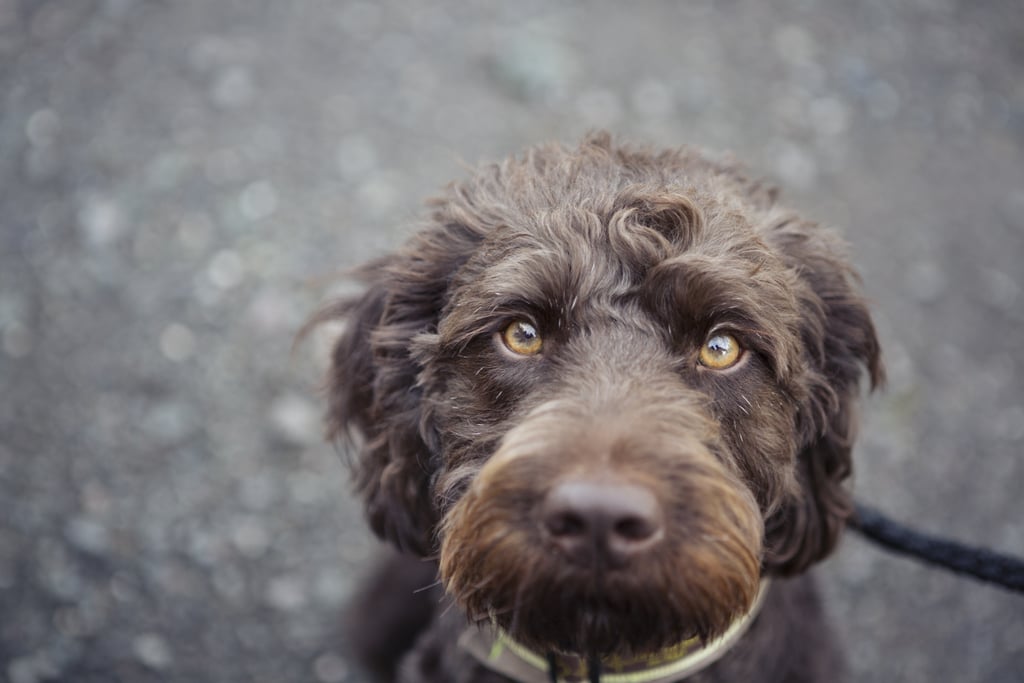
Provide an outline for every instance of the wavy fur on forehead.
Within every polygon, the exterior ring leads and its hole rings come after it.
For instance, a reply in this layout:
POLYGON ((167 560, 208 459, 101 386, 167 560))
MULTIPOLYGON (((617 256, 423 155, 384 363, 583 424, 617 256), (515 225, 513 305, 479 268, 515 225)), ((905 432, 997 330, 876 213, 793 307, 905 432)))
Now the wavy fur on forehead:
POLYGON ((796 573, 830 552, 852 507, 842 482, 848 475, 859 379, 864 367, 873 387, 883 376, 873 327, 838 237, 776 206, 776 194, 732 165, 714 162, 689 149, 661 152, 615 145, 606 134, 595 134, 574 148, 546 144, 499 164, 488 165, 429 203, 429 220, 404 246, 358 271, 367 288, 363 295, 327 306, 312 323, 341 318, 348 324, 335 348, 329 380, 329 430, 332 436, 352 435, 358 443, 354 474, 374 531, 400 547, 426 556, 435 553, 442 503, 434 486, 448 464, 445 449, 454 442, 476 439, 482 449, 502 438, 495 428, 508 414, 481 416, 477 433, 439 434, 436 411, 458 398, 447 396, 439 361, 456 357, 506 308, 544 303, 557 324, 569 324, 576 304, 589 298, 611 299, 639 292, 638 303, 657 319, 699 321, 725 315, 750 332, 796 405, 797 489, 768 518, 765 565, 775 573, 796 573))

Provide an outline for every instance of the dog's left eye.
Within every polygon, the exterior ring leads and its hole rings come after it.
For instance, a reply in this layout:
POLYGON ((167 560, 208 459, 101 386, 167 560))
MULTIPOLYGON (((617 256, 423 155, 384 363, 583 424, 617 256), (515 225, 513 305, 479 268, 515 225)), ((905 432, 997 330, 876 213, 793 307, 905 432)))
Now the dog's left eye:
POLYGON ((711 336, 701 349, 699 359, 701 364, 711 369, 722 370, 733 366, 738 362, 742 354, 742 349, 736 338, 729 334, 722 333, 711 336))
POLYGON ((541 336, 535 327, 526 321, 516 320, 509 324, 502 333, 501 337, 504 344, 509 350, 518 355, 529 356, 539 353, 543 344, 541 336))

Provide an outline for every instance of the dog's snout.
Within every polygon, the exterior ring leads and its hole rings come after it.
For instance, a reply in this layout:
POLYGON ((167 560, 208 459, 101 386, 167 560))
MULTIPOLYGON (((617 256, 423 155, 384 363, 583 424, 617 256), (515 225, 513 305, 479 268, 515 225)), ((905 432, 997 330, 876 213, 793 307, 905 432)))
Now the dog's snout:
POLYGON ((659 503, 653 492, 647 488, 636 484, 580 479, 571 479, 556 484, 547 495, 542 508, 542 526, 547 536, 570 561, 585 566, 601 565, 616 568, 626 565, 628 561, 656 545, 663 535, 663 517, 659 503))

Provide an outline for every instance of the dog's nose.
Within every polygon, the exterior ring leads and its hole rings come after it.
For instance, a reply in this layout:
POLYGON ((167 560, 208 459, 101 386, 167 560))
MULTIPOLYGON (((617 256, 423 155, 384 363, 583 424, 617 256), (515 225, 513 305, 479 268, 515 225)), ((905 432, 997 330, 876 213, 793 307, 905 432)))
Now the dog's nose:
POLYGON ((548 494, 542 506, 542 525, 548 536, 559 550, 575 563, 587 566, 604 565, 614 568, 623 567, 630 560, 655 546, 664 534, 661 508, 653 492, 638 484, 571 479, 556 484, 548 494))

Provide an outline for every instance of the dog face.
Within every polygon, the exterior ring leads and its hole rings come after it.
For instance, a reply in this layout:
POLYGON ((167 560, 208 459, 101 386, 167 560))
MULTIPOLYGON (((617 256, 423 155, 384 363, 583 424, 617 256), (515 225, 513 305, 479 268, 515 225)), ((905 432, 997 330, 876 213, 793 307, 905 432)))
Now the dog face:
POLYGON ((487 169, 432 204, 432 220, 399 251, 363 269, 367 293, 329 308, 320 317, 348 321, 336 346, 330 380, 330 429, 350 433, 360 442, 355 474, 375 532, 409 551, 438 555, 445 588, 473 619, 494 619, 515 637, 540 649, 629 655, 655 651, 690 636, 715 637, 752 605, 762 573, 793 574, 830 552, 851 508, 842 480, 849 474, 855 398, 864 367, 875 384, 882 373, 874 329, 834 236, 774 206, 774 195, 738 173, 686 151, 656 154, 614 147, 606 136, 594 136, 573 151, 549 146, 487 169))

